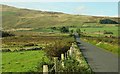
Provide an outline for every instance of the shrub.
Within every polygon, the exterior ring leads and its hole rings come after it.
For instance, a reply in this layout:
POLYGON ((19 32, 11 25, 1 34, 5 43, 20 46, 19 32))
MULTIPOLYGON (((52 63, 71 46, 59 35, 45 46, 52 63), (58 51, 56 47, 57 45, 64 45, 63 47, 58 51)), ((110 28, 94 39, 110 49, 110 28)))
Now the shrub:
POLYGON ((113 32, 104 32, 104 34, 113 34, 113 32))
POLYGON ((117 24, 119 23, 110 19, 105 19, 98 21, 102 24, 117 24))
POLYGON ((8 49, 3 49, 2 52, 10 52, 12 50, 8 49))
POLYGON ((61 54, 67 52, 67 49, 68 51, 71 45, 72 41, 68 41, 63 39, 64 40, 59 40, 54 42, 54 44, 50 44, 49 46, 46 46, 45 50, 48 54, 49 56, 56 57, 60 57, 61 54))
POLYGON ((0 31, 0 34, 2 34, 2 37, 14 36, 15 36, 15 35, 9 32, 0 31))
POLYGON ((68 33, 69 32, 69 28, 67 27, 63 27, 61 28, 60 29, 61 33, 68 33))
POLYGON ((58 28, 54 27, 51 27, 52 30, 56 30, 58 28))

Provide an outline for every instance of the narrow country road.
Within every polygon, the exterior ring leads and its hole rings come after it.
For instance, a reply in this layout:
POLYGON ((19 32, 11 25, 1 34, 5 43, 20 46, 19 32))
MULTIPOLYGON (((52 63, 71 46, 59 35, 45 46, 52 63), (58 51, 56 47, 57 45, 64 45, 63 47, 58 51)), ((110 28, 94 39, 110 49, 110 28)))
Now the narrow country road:
POLYGON ((79 37, 77 33, 75 33, 75 38, 77 42, 78 46, 82 52, 88 63, 93 71, 94 72, 118 72, 118 56, 111 53, 107 51, 104 50, 106 49, 102 49, 95 46, 86 42, 82 41, 79 37))

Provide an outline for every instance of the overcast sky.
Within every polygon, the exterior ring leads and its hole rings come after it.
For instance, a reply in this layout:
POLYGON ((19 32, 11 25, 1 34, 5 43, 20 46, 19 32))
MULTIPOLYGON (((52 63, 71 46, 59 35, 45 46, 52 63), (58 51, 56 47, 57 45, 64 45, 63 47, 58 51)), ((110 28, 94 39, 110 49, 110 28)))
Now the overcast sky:
POLYGON ((61 12, 71 14, 78 14, 87 15, 102 16, 118 16, 118 2, 1 2, 1 4, 4 4, 17 7, 21 8, 25 8, 39 10, 48 11, 61 12))

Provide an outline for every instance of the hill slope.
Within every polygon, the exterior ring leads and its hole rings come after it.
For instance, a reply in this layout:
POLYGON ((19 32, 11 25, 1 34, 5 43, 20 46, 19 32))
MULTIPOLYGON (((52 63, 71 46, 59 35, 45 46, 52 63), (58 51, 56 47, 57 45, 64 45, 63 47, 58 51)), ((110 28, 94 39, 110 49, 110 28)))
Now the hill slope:
POLYGON ((88 16, 82 15, 74 15, 66 14, 59 12, 52 12, 40 11, 36 10, 22 9, 9 6, 5 5, 2 5, 2 9, 0 6, 0 11, 2 11, 2 15, 3 21, 2 19, 3 26, 2 24, 3 28, 4 29, 19 28, 37 28, 46 27, 50 26, 48 27, 55 26, 66 26, 81 25, 86 22, 98 23, 101 19, 110 19, 115 21, 119 20, 117 18, 103 17, 88 16))

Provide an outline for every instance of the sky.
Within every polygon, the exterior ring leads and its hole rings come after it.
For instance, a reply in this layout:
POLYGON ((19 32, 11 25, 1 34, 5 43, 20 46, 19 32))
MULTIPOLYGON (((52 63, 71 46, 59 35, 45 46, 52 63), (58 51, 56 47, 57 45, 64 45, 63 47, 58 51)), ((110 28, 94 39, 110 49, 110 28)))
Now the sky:
POLYGON ((47 11, 60 12, 71 14, 75 14, 86 15, 101 16, 111 16, 115 17, 113 16, 118 16, 118 2, 1 2, 0 4, 3 4, 16 7, 21 8, 25 8, 37 10, 47 11))
POLYGON ((119 2, 119 0, 0 0, 0 2, 119 2))

